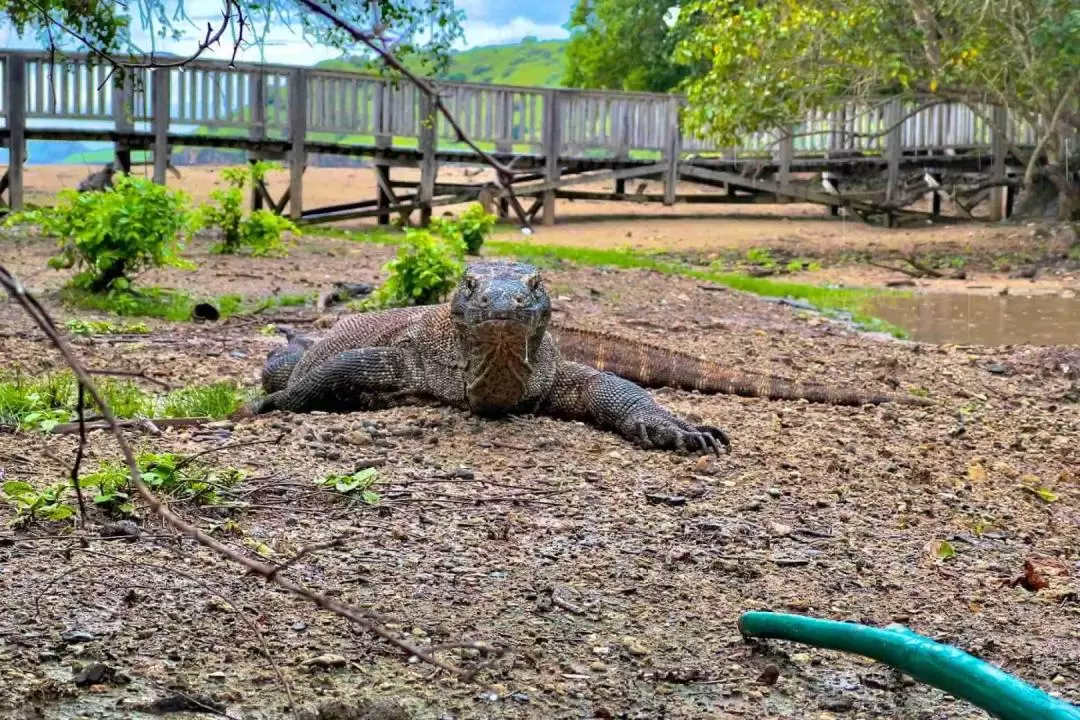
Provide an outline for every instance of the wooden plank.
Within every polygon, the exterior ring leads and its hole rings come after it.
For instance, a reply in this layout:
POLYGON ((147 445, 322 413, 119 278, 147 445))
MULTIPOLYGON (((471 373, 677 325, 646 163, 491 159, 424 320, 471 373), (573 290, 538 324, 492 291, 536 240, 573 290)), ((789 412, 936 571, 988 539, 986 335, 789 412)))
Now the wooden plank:
POLYGON ((6 59, 6 71, 5 84, 7 92, 5 102, 9 157, 8 178, 8 206, 15 212, 23 210, 24 165, 26 158, 25 132, 26 128, 26 59, 17 53, 10 53, 6 59))
MULTIPOLYGON (((779 144, 778 151, 778 158, 779 170, 777 174, 777 179, 780 185, 781 189, 786 191, 790 188, 791 172, 791 165, 794 153, 793 137, 796 131, 796 127, 790 126, 783 130, 783 136, 779 144)), ((790 202, 790 197, 786 196, 780 199, 784 202, 790 202)))
POLYGON ((431 216, 431 202, 434 196, 434 187, 438 168, 435 154, 437 145, 437 119, 434 98, 423 92, 420 96, 420 123, 419 144, 421 155, 421 184, 418 192, 420 207, 420 226, 425 227, 429 224, 431 216))
MULTIPOLYGON (((1006 134, 1007 130, 1008 117, 1005 108, 994 108, 992 116, 994 125, 992 129, 992 168, 991 179, 995 181, 1001 181, 1005 179, 1006 171, 1006 162, 1009 142, 1006 134)), ((990 192, 989 198, 990 208, 990 219, 996 222, 1003 219, 1004 210, 1003 206, 1006 198, 1005 187, 993 187, 990 192)))
MULTIPOLYGON (((396 198, 393 192, 391 180, 391 171, 389 166, 378 163, 378 156, 374 169, 377 185, 377 203, 379 208, 384 210, 389 207, 396 198)), ((390 215, 388 211, 377 216, 377 221, 379 225, 388 225, 390 221, 390 215)))
POLYGON ((303 213, 302 200, 303 176, 306 164, 306 155, 305 142, 307 126, 307 72, 301 68, 293 72, 289 80, 289 122, 291 147, 290 168, 290 218, 295 221, 300 219, 303 213))
MULTIPOLYGON (((131 117, 133 93, 133 79, 130 70, 124 70, 122 81, 118 84, 110 80, 112 88, 112 111, 115 129, 119 132, 126 132, 132 130, 134 126, 131 117)), ((113 143, 120 170, 130 174, 131 164, 131 152, 125 143, 113 143)))
MULTIPOLYGON (((559 105, 562 95, 559 90, 549 90, 544 97, 543 149, 546 184, 545 193, 543 199, 543 213, 542 224, 546 226, 555 225, 555 204, 556 200, 554 190, 558 187, 559 179, 559 157, 561 146, 560 116, 559 105)), ((505 195, 506 191, 500 191, 500 196, 505 195)))
POLYGON ((681 133, 679 125, 679 111, 677 99, 671 98, 667 110, 667 119, 665 151, 666 170, 664 176, 664 192, 665 198, 664 205, 674 205, 678 180, 678 170, 681 151, 681 133))
POLYGON ((321 216, 307 217, 302 220, 303 224, 313 224, 321 222, 332 222, 373 217, 386 212, 409 213, 417 209, 421 210, 425 207, 434 207, 461 204, 474 199, 478 193, 464 193, 444 198, 436 198, 427 203, 417 202, 402 203, 384 208, 374 208, 328 214, 321 216))
POLYGON ((170 95, 170 70, 166 68, 156 68, 152 72, 153 110, 151 121, 154 135, 154 159, 153 182, 162 185, 166 185, 166 174, 169 158, 168 134, 170 117, 169 107, 170 95))
MULTIPOLYGON (((729 195, 725 193, 700 193, 698 194, 677 194, 674 201, 689 204, 775 204, 781 199, 770 193, 759 193, 743 195, 729 195)), ((666 195, 661 193, 648 193, 636 194, 565 190, 557 190, 556 194, 559 199, 597 201, 629 202, 634 203, 665 203, 667 199, 666 195)))
MULTIPOLYGON (((648 176, 659 176, 666 172, 666 163, 610 170, 606 170, 573 175, 530 185, 514 186, 513 190, 515 195, 524 196, 551 193, 562 187, 583 183, 636 178, 648 176)), ((509 196, 508 190, 500 189, 496 197, 509 196)))
MULTIPOLYGON (((259 141, 266 137, 266 76, 263 72, 247 73, 248 84, 247 117, 249 124, 249 137, 254 141, 259 141)), ((250 201, 252 210, 262 209, 264 198, 263 194, 258 187, 253 186, 251 193, 250 201)), ((247 151, 248 162, 256 162, 263 158, 263 154, 257 151, 247 151)))
POLYGON ((891 128, 886 137, 887 179, 885 197, 886 203, 895 199, 898 191, 900 175, 900 162, 903 146, 903 124, 899 123, 902 116, 902 107, 900 99, 893 99, 887 104, 885 116, 886 128, 891 128))

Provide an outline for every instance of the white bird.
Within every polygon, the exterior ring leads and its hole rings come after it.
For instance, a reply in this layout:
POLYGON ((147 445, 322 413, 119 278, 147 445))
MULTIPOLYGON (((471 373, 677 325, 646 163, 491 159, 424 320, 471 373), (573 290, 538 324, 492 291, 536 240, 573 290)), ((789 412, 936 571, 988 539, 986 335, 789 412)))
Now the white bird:
POLYGON ((836 176, 826 171, 822 173, 822 186, 825 192, 831 195, 838 196, 840 195, 836 176))
POLYGON ((923 178, 927 185, 933 190, 939 190, 942 186, 933 172, 928 169, 924 169, 924 174, 923 178))

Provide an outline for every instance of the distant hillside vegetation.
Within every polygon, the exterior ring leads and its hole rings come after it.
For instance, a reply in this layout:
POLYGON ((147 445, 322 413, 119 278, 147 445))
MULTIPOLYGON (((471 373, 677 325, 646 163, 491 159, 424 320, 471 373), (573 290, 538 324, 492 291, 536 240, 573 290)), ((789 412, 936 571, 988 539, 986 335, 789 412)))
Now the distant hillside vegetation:
MULTIPOLYGON (((449 81, 503 84, 522 86, 559 87, 563 74, 563 62, 566 40, 541 41, 531 37, 523 39, 520 43, 477 47, 452 54, 448 69, 439 77, 449 81)), ((319 62, 315 67, 323 69, 362 71, 368 67, 365 61, 358 59, 337 59, 319 62)))

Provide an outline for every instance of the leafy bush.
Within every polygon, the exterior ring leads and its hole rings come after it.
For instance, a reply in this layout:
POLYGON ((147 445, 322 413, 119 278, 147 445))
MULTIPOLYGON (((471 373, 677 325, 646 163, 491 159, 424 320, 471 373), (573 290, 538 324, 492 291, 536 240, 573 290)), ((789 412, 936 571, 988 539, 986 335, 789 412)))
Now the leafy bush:
POLYGON ((395 258, 386 264, 382 269, 389 274, 387 279, 370 297, 355 305, 361 309, 433 304, 439 302, 453 290, 464 268, 464 244, 459 238, 435 235, 426 230, 409 228, 395 258))
POLYGON ((486 212, 481 204, 476 203, 470 206, 458 219, 432 218, 431 225, 435 232, 447 238, 456 238, 464 243, 466 255, 478 255, 481 248, 497 221, 497 216, 486 212))
POLYGON ((49 260, 49 266, 57 269, 76 267, 80 271, 69 281, 72 286, 95 293, 128 290, 133 277, 142 270, 166 266, 188 268, 193 266, 179 256, 182 245, 194 228, 194 215, 190 212, 188 196, 181 191, 155 184, 150 180, 119 174, 114 180, 114 188, 102 192, 80 193, 73 189, 61 190, 56 206, 15 213, 6 220, 7 224, 35 224, 45 236, 58 238, 61 252, 49 260))
POLYGON ((244 190, 264 180, 267 171, 278 166, 274 164, 260 161, 245 167, 224 168, 220 174, 229 187, 212 191, 211 196, 217 205, 207 204, 200 208, 199 216, 202 227, 215 227, 222 233, 222 241, 211 248, 211 252, 222 254, 235 254, 247 248, 253 256, 279 256, 287 253, 286 245, 281 236, 287 231, 300 236, 300 230, 291 220, 264 209, 252 211, 246 218, 243 214, 244 190))
POLYGON ((14 527, 23 527, 33 520, 62 521, 75 515, 75 508, 64 501, 71 483, 57 483, 39 491, 28 483, 20 481, 10 481, 3 484, 0 491, 7 502, 15 507, 16 516, 9 524, 14 527))

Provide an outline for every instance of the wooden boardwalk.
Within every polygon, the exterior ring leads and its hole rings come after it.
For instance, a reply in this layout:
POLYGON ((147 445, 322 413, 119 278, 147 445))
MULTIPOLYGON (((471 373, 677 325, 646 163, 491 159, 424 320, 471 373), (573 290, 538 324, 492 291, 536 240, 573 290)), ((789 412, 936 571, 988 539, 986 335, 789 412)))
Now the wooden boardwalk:
MULTIPOLYGON (((430 101, 410 83, 365 75, 286 66, 197 61, 183 68, 143 70, 130 74, 121 88, 107 78, 109 67, 79 55, 59 56, 53 65, 47 53, 0 51, 0 143, 10 150, 10 163, 0 185, 10 208, 21 209, 26 139, 113 142, 121 167, 130 168, 131 150, 152 151, 155 181, 163 183, 173 146, 233 148, 246 151, 249 158, 285 159, 290 169, 290 186, 283 197, 275 200, 261 188, 252 201, 311 223, 369 216, 388 223, 391 214, 419 212, 425 224, 433 207, 475 199, 500 200, 481 185, 438 183, 438 166, 447 163, 483 164, 476 154, 456 142, 444 118, 430 124, 430 101), (379 187, 377 197, 328 208, 303 207, 303 173, 312 153, 370 157, 379 187), (420 182, 393 181, 390 172, 395 167, 421 168, 420 182)), ((439 93, 472 140, 502 160, 533 172, 514 192, 532 200, 529 213, 553 224, 557 198, 650 202, 780 203, 797 200, 832 206, 859 205, 859 201, 791 184, 799 173, 879 171, 887 174, 886 202, 896 194, 902 169, 917 167, 981 169, 1004 178, 1009 141, 1020 147, 1033 146, 1033 132, 999 108, 983 108, 979 114, 960 104, 849 103, 835 112, 810 114, 799 126, 750 135, 736 148, 723 148, 680 133, 677 120, 682 98, 674 95, 518 87, 438 82, 439 93), (626 193, 627 179, 661 180, 663 194, 626 193), (717 193, 679 195, 679 180, 716 187, 717 193), (569 190, 572 185, 604 180, 615 183, 612 192, 569 190), (993 132, 986 118, 1007 131, 1004 137, 993 132)), ((1003 193, 992 196, 991 215, 1001 217, 1003 193)))

